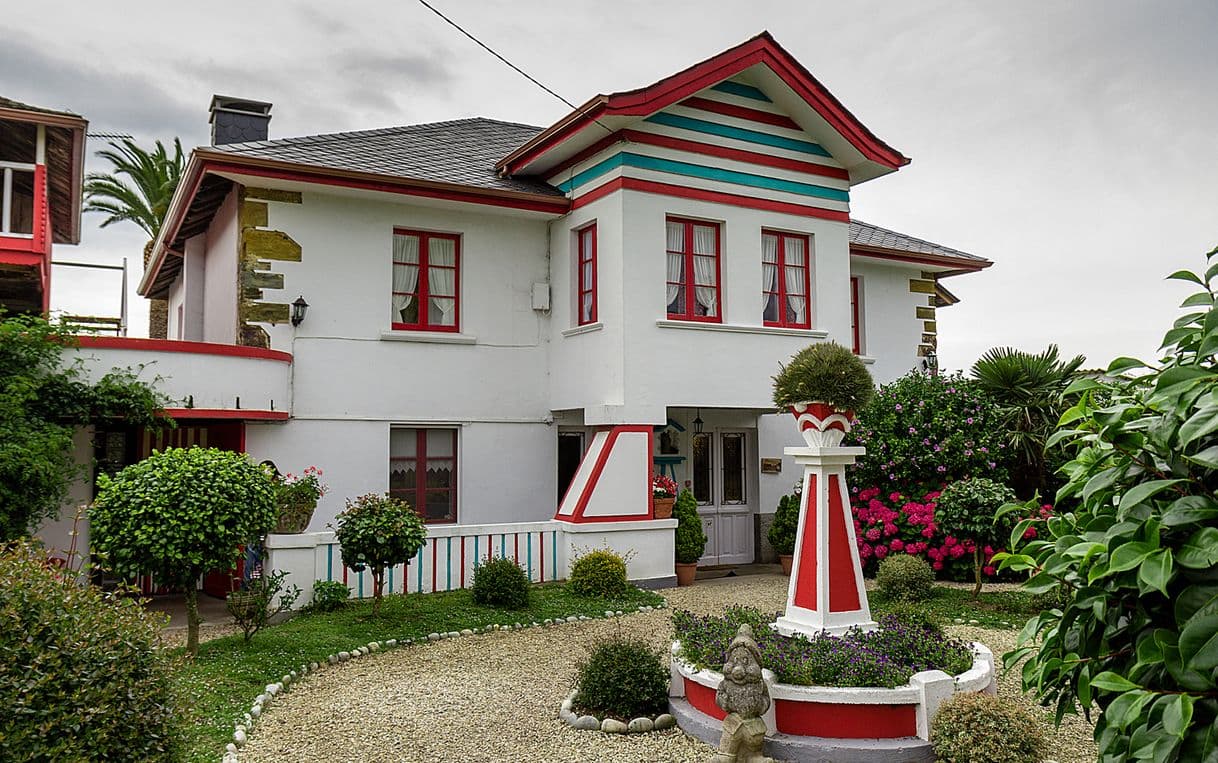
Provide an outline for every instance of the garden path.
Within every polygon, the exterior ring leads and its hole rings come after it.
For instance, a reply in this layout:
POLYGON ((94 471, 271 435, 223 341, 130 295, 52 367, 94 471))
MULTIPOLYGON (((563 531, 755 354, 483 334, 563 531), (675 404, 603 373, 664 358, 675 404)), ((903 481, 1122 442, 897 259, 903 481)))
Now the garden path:
MULTIPOLYGON (((350 760, 383 763, 406 761, 627 761, 704 761, 713 749, 674 730, 635 736, 621 736, 574 730, 557 720, 558 705, 570 690, 576 667, 592 644, 617 632, 642 638, 665 651, 672 633, 667 609, 607 620, 592 620, 555 627, 498 632, 394 650, 330 667, 304 680, 269 708, 241 754, 242 762, 350 760)), ((706 613, 720 612, 727 604, 742 604, 776 612, 783 608, 788 579, 775 574, 699 581, 694 587, 662 591, 671 606, 706 613)), ((1052 758, 1063 763, 1095 761, 1090 726, 1072 717, 1056 732, 1045 713, 1052 758)), ((955 635, 985 642, 999 654, 1013 646, 1016 633, 961 626, 948 629, 955 635)), ((1000 679, 1000 692, 1019 697, 1017 672, 1000 679)))

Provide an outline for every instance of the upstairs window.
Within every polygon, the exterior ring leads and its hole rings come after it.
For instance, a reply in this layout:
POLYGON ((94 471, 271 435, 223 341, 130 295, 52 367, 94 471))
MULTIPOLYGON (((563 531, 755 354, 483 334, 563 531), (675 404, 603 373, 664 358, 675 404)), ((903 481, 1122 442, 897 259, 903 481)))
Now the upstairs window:
POLYGON ((862 336, 861 307, 861 282, 859 277, 853 275, 850 279, 851 328, 852 340, 852 349, 855 354, 862 354, 863 347, 862 336))
POLYGON ((670 319, 716 322, 721 322, 720 275, 720 225, 668 217, 666 228, 667 248, 666 263, 667 267, 666 290, 667 313, 670 319))
POLYGON ((458 331, 459 317, 459 236, 398 229, 394 231, 393 248, 392 320, 393 328, 407 330, 458 331))
POLYGON ((577 231, 577 305, 578 325, 585 325, 597 322, 597 224, 593 223, 577 231))
POLYGON ((763 281, 763 321, 765 325, 792 328, 811 328, 809 297, 810 288, 809 241, 808 236, 771 232, 762 232, 763 281))
POLYGON ((457 501, 456 458, 457 430, 441 428, 392 428, 390 444, 390 495, 405 501, 428 523, 452 523, 457 521, 457 501))

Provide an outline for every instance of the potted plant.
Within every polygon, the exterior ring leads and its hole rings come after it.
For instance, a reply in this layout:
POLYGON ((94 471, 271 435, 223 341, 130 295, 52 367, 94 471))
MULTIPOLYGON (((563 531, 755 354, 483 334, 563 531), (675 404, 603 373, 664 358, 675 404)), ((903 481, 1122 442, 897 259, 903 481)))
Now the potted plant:
POLYGON ((707 540, 697 509, 697 503, 690 490, 682 490, 675 503, 674 514, 679 523, 675 531, 675 568, 679 586, 692 585, 695 578, 697 563, 703 554, 707 540))
POLYGON ((870 374, 858 356, 834 341, 808 346, 793 356, 787 364, 782 365, 774 380, 773 402, 781 409, 789 410, 796 418, 800 431, 809 447, 838 447, 845 434, 850 431, 855 412, 867 403, 874 394, 873 382, 870 374))
POLYGON ((278 518, 275 532, 282 534, 294 534, 303 533, 307 527, 316 508, 319 498, 326 494, 326 486, 319 481, 323 471, 314 466, 310 466, 300 475, 287 474, 276 483, 276 496, 278 504, 278 518))
POLYGON ((792 573, 794 549, 797 537, 801 497, 802 480, 796 484, 796 492, 792 495, 784 495, 779 500, 773 521, 768 531, 768 539, 778 556, 785 576, 792 573))
POLYGON ((678 489, 674 480, 662 474, 656 474, 652 481, 653 507, 654 519, 666 519, 671 517, 676 495, 678 489))

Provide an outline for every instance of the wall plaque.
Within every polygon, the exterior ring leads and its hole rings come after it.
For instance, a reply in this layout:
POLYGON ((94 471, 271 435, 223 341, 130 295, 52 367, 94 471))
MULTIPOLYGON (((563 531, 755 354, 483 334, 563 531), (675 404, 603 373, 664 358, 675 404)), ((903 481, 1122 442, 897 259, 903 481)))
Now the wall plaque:
POLYGON ((782 467, 782 458, 761 458, 761 473, 770 474, 774 474, 781 473, 782 467))

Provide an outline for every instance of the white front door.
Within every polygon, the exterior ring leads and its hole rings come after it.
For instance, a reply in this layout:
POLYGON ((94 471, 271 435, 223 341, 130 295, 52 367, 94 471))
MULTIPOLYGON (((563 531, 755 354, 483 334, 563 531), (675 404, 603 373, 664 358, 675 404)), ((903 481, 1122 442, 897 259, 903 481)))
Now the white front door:
POLYGON ((708 540, 700 565, 746 564, 753 562, 753 524, 755 481, 750 471, 750 452, 753 439, 747 430, 724 430, 694 434, 691 439, 691 456, 690 460, 692 491, 699 504, 699 511, 708 540))

